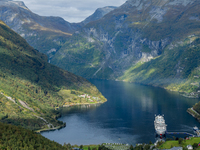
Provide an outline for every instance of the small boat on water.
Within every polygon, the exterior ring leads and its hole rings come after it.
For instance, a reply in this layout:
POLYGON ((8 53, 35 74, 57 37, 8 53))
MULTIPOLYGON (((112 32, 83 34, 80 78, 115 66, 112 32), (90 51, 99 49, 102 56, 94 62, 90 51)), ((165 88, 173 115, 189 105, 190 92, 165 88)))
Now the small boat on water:
POLYGON ((199 130, 197 126, 196 126, 194 127, 193 128, 194 133, 195 132, 199 130))
POLYGON ((165 123, 164 116, 159 115, 155 115, 155 119, 154 124, 156 134, 160 136, 161 137, 165 136, 166 134, 166 127, 167 125, 165 123))
POLYGON ((193 130, 195 134, 199 137, 200 137, 200 131, 196 125, 194 128, 193 126, 193 130))

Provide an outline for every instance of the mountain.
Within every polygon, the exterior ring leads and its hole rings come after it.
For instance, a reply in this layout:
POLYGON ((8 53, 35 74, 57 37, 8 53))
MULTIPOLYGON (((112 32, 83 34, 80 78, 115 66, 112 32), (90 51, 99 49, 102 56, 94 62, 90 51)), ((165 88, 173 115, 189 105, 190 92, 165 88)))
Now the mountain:
POLYGON ((200 20, 199 16, 200 12, 199 8, 200 2, 195 0, 128 0, 123 5, 115 9, 104 16, 100 19, 89 23, 73 34, 71 38, 65 43, 52 59, 51 63, 81 76, 89 78, 98 78, 118 80, 141 83, 146 84, 163 87, 171 90, 183 92, 184 96, 199 97, 199 79, 200 75, 199 68, 200 64, 198 58, 200 58, 199 49, 199 38, 200 28, 199 24, 200 20))
POLYGON ((39 51, 48 55, 48 57, 52 57, 52 56, 62 45, 71 35, 72 33, 78 29, 80 25, 78 24, 72 24, 59 17, 46 17, 40 16, 32 12, 26 7, 24 3, 20 1, 4 0, 5 1, 0 1, 0 19, 6 23, 7 25, 27 40, 28 43, 36 49, 41 50, 39 51))
POLYGON ((92 14, 92 15, 88 17, 83 21, 81 22, 84 26, 85 25, 93 21, 95 21, 102 18, 103 16, 117 8, 118 7, 110 6, 105 6, 107 7, 99 8, 92 14))
POLYGON ((27 42, 33 47, 43 53, 47 55, 50 60, 54 55, 71 36, 73 33, 82 27, 86 24, 90 22, 98 19, 115 8, 116 7, 106 7, 97 9, 95 13, 86 19, 82 22, 78 23, 70 23, 64 20, 63 18, 59 17, 48 17, 40 16, 30 11, 27 6, 25 6, 24 2, 20 1, 4 0, 0 2, 0 19, 6 23, 9 27, 26 39, 27 42))
POLYGON ((4 22, 0 21, 0 105, 0 121, 6 123, 18 125, 34 130, 43 129, 55 129, 64 125, 62 122, 55 119, 61 115, 57 109, 65 105, 73 105, 86 103, 91 104, 105 102, 106 100, 97 89, 97 88, 85 79, 63 70, 47 62, 47 56, 39 52, 30 46, 28 44, 25 40, 7 26, 4 22), (83 98, 78 95, 88 94, 92 98, 83 98))

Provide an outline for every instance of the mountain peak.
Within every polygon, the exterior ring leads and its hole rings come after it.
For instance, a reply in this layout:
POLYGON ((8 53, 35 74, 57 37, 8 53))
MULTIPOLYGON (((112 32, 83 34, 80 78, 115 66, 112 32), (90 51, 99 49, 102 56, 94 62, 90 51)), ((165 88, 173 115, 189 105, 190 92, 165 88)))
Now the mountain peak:
POLYGON ((7 6, 16 7, 20 7, 24 9, 29 10, 28 7, 27 8, 23 1, 19 1, 5 0, 1 0, 0 3, 1 6, 7 6))
POLYGON ((158 4, 162 4, 165 3, 163 4, 174 5, 180 5, 180 4, 184 6, 188 5, 188 4, 193 2, 195 0, 171 0, 170 2, 167 0, 158 0, 160 1, 156 0, 150 0, 152 1, 148 0, 127 0, 126 3, 131 4, 133 6, 137 7, 141 6, 142 7, 144 5, 158 4))
POLYGON ((105 15, 110 12, 116 8, 118 7, 112 6, 105 6, 107 7, 99 8, 92 14, 92 15, 88 17, 82 22, 84 25, 92 21, 95 21, 101 18, 105 15))

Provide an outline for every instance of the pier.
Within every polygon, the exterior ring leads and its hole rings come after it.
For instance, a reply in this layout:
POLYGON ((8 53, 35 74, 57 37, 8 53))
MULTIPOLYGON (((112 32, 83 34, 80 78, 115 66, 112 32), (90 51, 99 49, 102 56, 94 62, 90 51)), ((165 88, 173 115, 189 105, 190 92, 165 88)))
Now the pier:
POLYGON ((164 135, 165 138, 167 136, 164 134, 173 135, 185 135, 195 137, 200 137, 200 131, 197 126, 193 127, 193 132, 194 132, 193 134, 186 131, 187 132, 182 131, 182 132, 177 131, 169 132, 166 130, 166 126, 168 125, 165 124, 164 115, 160 116, 162 115, 155 115, 154 125, 156 133, 156 137, 158 137, 160 134, 161 139, 164 135))
POLYGON ((183 134, 191 136, 196 136, 196 135, 186 132, 167 132, 165 133, 170 135, 175 134, 183 134))

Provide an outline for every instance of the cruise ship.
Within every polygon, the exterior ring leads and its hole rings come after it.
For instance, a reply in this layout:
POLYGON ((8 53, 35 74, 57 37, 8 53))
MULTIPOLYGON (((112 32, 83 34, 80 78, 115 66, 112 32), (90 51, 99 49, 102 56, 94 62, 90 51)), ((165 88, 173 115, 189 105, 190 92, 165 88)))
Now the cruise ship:
POLYGON ((154 123, 156 134, 160 136, 160 137, 165 136, 166 132, 166 127, 167 125, 165 123, 164 117, 160 115, 155 115, 155 119, 154 123))

